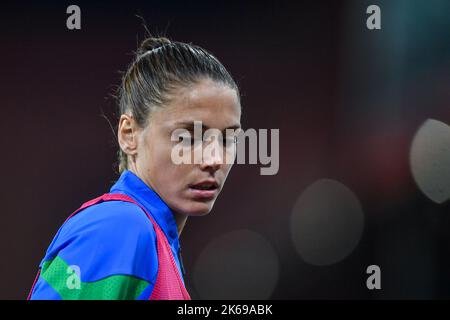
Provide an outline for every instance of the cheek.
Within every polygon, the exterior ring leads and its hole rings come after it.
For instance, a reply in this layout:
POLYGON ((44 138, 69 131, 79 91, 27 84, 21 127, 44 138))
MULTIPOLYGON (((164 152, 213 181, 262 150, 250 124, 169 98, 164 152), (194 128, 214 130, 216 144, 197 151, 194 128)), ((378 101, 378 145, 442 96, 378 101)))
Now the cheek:
POLYGON ((159 189, 164 187, 165 183, 168 179, 172 170, 171 166, 172 164, 170 156, 170 147, 165 143, 163 143, 159 137, 153 136, 153 139, 148 139, 147 143, 145 146, 145 156, 142 160, 146 163, 143 164, 146 168, 148 176, 149 176, 152 183, 159 189))
POLYGON ((231 169, 233 166, 233 164, 224 164, 222 168, 222 173, 223 171, 224 178, 226 178, 231 170, 231 169))
POLYGON ((173 195, 179 192, 186 185, 188 176, 192 169, 192 165, 184 165, 186 164, 177 165, 173 162, 171 156, 172 147, 169 143, 168 145, 164 145, 159 148, 158 152, 155 156, 153 162, 153 170, 157 178, 159 186, 162 190, 163 188, 166 193, 169 193, 173 195))

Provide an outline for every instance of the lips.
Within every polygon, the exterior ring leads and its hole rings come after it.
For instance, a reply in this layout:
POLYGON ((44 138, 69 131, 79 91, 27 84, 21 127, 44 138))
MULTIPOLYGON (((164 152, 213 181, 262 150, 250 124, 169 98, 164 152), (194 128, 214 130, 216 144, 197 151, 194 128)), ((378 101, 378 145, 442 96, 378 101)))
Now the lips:
POLYGON ((189 186, 189 190, 192 194, 194 198, 205 199, 211 199, 215 197, 219 189, 219 184, 214 180, 206 180, 190 185, 189 186))

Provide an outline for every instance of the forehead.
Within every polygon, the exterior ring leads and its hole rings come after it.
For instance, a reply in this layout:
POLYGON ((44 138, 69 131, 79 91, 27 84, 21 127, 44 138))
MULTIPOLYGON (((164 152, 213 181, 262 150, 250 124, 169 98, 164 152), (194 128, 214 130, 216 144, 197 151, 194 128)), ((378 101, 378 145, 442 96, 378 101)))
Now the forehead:
POLYGON ((218 83, 208 79, 206 79, 188 87, 184 87, 176 90, 169 105, 160 110, 153 119, 163 125, 175 125, 179 122, 185 122, 202 121, 205 126, 221 129, 240 124, 241 109, 239 99, 235 90, 226 85, 218 83))

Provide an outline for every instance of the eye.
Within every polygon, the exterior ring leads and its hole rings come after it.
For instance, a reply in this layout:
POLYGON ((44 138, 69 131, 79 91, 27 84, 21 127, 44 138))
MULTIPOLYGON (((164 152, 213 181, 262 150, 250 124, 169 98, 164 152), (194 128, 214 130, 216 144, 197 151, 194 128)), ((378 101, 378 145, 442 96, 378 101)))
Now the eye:
POLYGON ((230 136, 228 137, 224 136, 223 141, 223 145, 226 146, 231 146, 237 144, 237 137, 235 136, 230 136))
POLYGON ((194 139, 189 135, 180 135, 178 138, 178 142, 181 143, 182 143, 182 145, 186 147, 191 146, 194 144, 194 139))

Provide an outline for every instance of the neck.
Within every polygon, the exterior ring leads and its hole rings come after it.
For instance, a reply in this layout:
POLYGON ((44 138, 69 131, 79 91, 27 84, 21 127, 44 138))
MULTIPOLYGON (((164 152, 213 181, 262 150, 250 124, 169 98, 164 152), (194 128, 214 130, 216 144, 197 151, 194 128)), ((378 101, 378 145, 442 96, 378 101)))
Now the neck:
POLYGON ((184 215, 174 212, 174 217, 177 224, 178 234, 178 236, 180 236, 183 229, 186 223, 188 216, 184 215))
MULTIPOLYGON (((172 210, 177 226, 178 236, 180 236, 183 229, 186 223, 187 219, 188 216, 176 212, 172 210)), ((144 176, 140 175, 136 165, 134 161, 132 161, 130 167, 126 169, 128 169, 136 175, 147 184, 147 186, 156 192, 157 192, 151 184, 152 183, 147 182, 144 176)))

